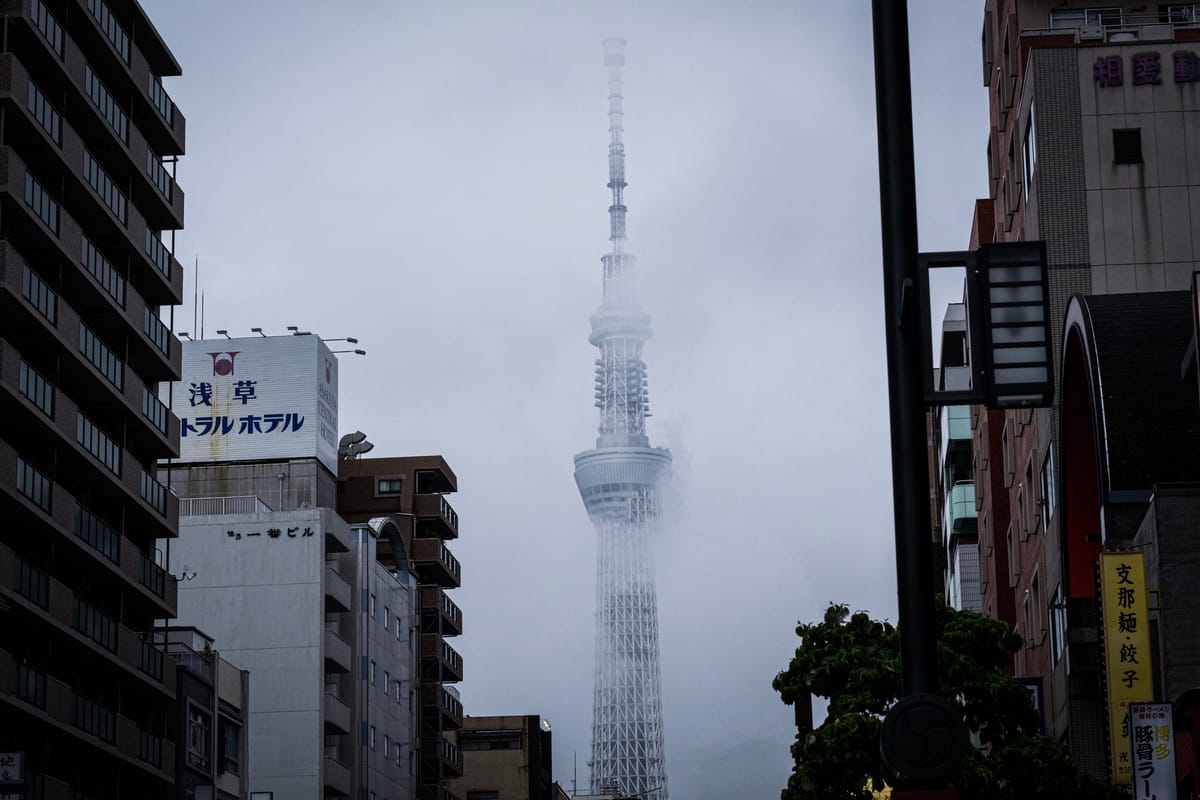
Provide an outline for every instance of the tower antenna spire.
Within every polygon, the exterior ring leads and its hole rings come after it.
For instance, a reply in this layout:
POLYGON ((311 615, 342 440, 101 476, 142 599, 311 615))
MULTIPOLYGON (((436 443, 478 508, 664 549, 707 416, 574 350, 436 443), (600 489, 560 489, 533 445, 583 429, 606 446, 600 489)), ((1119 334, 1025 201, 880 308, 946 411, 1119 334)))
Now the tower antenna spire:
POLYGON ((601 306, 592 316, 590 342, 599 350, 595 365, 595 406, 600 410, 596 448, 575 455, 575 480, 597 535, 595 676, 591 760, 591 791, 609 788, 648 800, 667 800, 655 579, 650 544, 659 526, 662 487, 670 479, 671 453, 651 445, 644 424, 649 413, 647 371, 641 353, 651 335, 650 318, 638 302, 635 279, 636 258, 625 250, 626 226, 622 75, 625 40, 609 39, 603 43, 608 74, 609 124, 610 251, 602 257, 603 283, 601 306))
POLYGON ((621 253, 626 237, 625 224, 626 209, 623 196, 626 185, 625 176, 625 156, 623 138, 623 87, 622 70, 625 64, 624 48, 627 42, 619 37, 604 40, 605 62, 609 72, 608 85, 610 143, 609 148, 609 178, 608 185, 612 194, 612 202, 609 209, 610 221, 610 239, 613 243, 613 253, 621 253))

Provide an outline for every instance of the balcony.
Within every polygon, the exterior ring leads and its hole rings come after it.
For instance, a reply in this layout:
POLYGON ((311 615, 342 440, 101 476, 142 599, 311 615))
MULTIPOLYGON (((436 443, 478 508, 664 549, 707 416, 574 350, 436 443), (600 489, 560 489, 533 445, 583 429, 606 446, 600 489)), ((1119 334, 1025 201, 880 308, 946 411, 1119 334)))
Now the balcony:
POLYGON ((439 765, 442 776, 446 778, 454 778, 462 776, 461 754, 458 747, 443 737, 439 736, 428 736, 421 739, 421 751, 422 759, 427 762, 433 761, 439 765))
POLYGON ((324 786, 329 791, 325 796, 349 797, 351 784, 348 768, 328 755, 323 760, 324 786))
POLYGON ((133 720, 118 713, 112 715, 115 722, 105 739, 98 737, 78 726, 75 717, 76 695, 71 686, 51 676, 39 673, 43 681, 40 696, 36 698, 25 695, 14 680, 17 673, 17 661, 10 653, 0 650, 0 702, 9 704, 38 719, 49 722, 62 731, 67 731, 109 756, 145 770, 155 777, 164 780, 171 780, 174 768, 174 747, 171 742, 158 740, 158 746, 153 748, 154 762, 142 757, 148 751, 141 747, 139 733, 143 733, 133 720))
POLYGON ((439 633, 444 636, 462 636, 462 612, 440 587, 432 586, 422 586, 419 591, 422 631, 428 633, 439 633))
POLYGON ((352 603, 352 591, 348 582, 340 576, 334 568, 327 565, 324 569, 324 581, 325 613, 339 613, 351 611, 352 603))
POLYGON ((461 656, 438 634, 422 634, 420 638, 421 674, 422 680, 453 683, 463 681, 463 665, 461 656))
POLYGON ((973 481, 960 481, 953 484, 947 495, 945 529, 951 536, 962 535, 974 535, 977 530, 977 516, 975 500, 975 485, 973 481))
POLYGON ((421 583, 433 584, 454 589, 460 585, 460 566, 458 561, 440 539, 414 539, 412 543, 412 556, 411 561, 421 583))
POLYGON ((253 495, 226 497, 196 497, 180 499, 180 516, 199 516, 233 514, 248 514, 269 513, 273 510, 258 497, 253 495))
POLYGON ((413 496, 413 511, 416 527, 416 536, 421 537, 435 537, 445 539, 453 539, 458 537, 458 515, 443 495, 429 494, 413 496))
POLYGON ((351 717, 350 708, 341 699, 326 691, 323 696, 324 724, 324 735, 342 735, 349 734, 351 729, 351 717))
POLYGON ((436 683, 427 683, 420 686, 423 719, 432 720, 436 718, 440 720, 439 730, 456 730, 462 728, 463 718, 463 708, 461 702, 446 687, 436 683))
POLYGON ((352 657, 350 644, 333 630, 326 628, 323 636, 325 668, 328 672, 343 673, 350 672, 352 667, 352 657))

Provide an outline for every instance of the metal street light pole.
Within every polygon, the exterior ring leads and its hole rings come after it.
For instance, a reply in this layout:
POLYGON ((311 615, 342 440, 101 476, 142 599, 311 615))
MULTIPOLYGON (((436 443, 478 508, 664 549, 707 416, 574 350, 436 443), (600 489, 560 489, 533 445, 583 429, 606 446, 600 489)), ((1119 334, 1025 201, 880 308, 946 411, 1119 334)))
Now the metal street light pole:
POLYGON ((902 686, 902 699, 889 713, 882 727, 881 750, 885 763, 913 788, 939 784, 952 771, 966 739, 955 708, 938 697, 934 595, 930 546, 929 487, 925 430, 924 382, 920 315, 927 312, 920 301, 917 262, 918 251, 907 11, 906 0, 873 0, 873 14, 887 361, 888 373, 902 686))

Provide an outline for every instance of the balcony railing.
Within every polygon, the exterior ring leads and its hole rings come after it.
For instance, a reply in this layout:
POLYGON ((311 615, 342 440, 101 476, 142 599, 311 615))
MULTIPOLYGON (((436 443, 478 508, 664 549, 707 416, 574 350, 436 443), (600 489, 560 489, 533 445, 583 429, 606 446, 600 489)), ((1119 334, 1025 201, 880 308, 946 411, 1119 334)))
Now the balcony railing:
POLYGON ((180 516, 189 516, 264 513, 269 513, 273 510, 257 496, 210 497, 180 498, 180 516))

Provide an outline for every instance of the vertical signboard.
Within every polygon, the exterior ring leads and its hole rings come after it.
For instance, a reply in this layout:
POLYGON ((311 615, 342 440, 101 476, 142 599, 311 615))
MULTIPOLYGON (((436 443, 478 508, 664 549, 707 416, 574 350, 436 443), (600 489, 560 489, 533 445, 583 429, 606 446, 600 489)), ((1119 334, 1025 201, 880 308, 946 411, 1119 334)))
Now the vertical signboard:
POLYGON ((1101 553, 1101 592, 1112 773, 1113 783, 1128 785, 1133 781, 1133 767, 1131 759, 1131 742, 1128 712, 1131 703, 1153 700, 1153 682, 1145 576, 1144 557, 1141 552, 1101 553))
POLYGON ((1135 800, 1177 800, 1176 788, 1175 747, 1171 703, 1132 703, 1129 708, 1134 795, 1135 800))
POLYGON ((180 420, 180 462, 255 461, 294 458, 317 458, 332 472, 337 473, 337 441, 338 363, 328 347, 315 335, 183 341, 181 380, 172 387, 171 409, 180 420))

